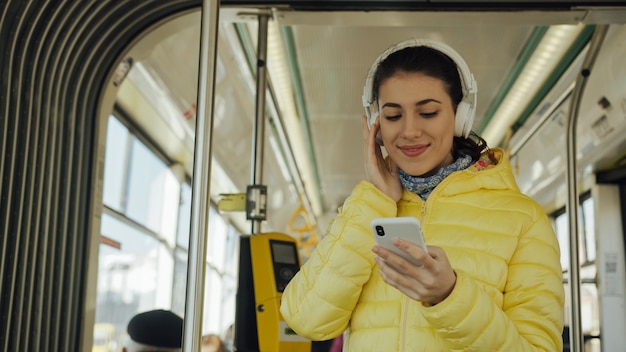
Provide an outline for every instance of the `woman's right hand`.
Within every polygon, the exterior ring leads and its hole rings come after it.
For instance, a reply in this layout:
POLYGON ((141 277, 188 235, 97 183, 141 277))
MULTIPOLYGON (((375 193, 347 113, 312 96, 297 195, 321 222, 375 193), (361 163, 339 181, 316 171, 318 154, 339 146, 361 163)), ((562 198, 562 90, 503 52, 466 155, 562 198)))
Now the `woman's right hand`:
POLYGON ((389 163, 386 162, 382 155, 381 146, 377 144, 375 138, 380 128, 378 117, 372 125, 371 129, 368 127, 367 118, 364 114, 362 117, 362 126, 363 136, 365 143, 365 167, 367 180, 373 184, 384 193, 396 202, 401 198, 402 192, 402 187, 397 173, 398 169, 396 164, 389 157, 389 163))

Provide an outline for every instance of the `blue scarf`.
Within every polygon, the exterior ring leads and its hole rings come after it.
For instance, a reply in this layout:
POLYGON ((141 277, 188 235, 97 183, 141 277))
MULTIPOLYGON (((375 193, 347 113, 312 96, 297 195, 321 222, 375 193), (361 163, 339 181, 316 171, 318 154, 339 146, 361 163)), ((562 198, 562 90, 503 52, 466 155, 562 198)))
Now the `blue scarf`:
POLYGON ((453 163, 442 168, 434 175, 427 177, 419 177, 410 175, 398 168, 398 173, 400 181, 404 188, 420 196, 425 201, 436 186, 446 177, 455 171, 463 170, 469 167, 473 163, 471 156, 467 155, 464 155, 460 157, 453 163))

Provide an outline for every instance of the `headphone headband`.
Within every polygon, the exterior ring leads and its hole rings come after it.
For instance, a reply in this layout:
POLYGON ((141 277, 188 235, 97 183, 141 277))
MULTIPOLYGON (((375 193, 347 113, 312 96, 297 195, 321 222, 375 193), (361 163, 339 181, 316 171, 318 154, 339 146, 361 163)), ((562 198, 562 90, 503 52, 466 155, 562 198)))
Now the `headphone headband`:
POLYGON ((464 59, 452 48, 444 43, 428 39, 414 39, 404 41, 393 46, 384 51, 376 60, 372 65, 367 75, 362 98, 362 102, 365 109, 368 120, 368 125, 371 127, 379 113, 377 103, 373 97, 373 80, 380 63, 393 53, 408 47, 418 47, 422 46, 431 48, 442 53, 450 58, 456 65, 461 81, 463 96, 461 103, 457 107, 457 114, 455 120, 455 135, 467 137, 470 133, 474 117, 476 103, 477 85, 473 75, 464 59))

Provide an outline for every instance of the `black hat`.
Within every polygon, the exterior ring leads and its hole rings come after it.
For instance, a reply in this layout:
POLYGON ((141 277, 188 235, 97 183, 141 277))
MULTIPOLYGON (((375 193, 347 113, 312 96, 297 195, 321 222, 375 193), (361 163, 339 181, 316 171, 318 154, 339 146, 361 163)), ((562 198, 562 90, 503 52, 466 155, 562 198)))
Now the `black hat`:
POLYGON ((159 309, 138 314, 133 317, 128 324, 127 331, 131 339, 142 344, 161 347, 176 348, 182 347, 183 319, 177 315, 170 311, 159 309))

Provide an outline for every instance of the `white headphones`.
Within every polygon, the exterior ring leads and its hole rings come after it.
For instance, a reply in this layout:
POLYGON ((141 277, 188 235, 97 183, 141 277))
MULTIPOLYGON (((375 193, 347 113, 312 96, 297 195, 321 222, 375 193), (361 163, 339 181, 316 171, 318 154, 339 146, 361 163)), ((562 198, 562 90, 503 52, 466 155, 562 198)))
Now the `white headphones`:
MULTIPOLYGON (((424 46, 434 49, 444 54, 454 61, 459 72, 462 87, 463 97, 457 108, 455 118, 455 136, 459 136, 468 137, 471 131, 475 113, 477 89, 477 84, 465 61, 456 51, 446 44, 436 41, 428 39, 409 39, 394 46, 388 49, 380 55, 370 68, 366 80, 362 100, 370 128, 378 116, 379 112, 378 102, 373 99, 373 80, 379 64, 391 54, 404 48, 424 46)), ((379 135, 376 140, 382 145, 379 135)))

